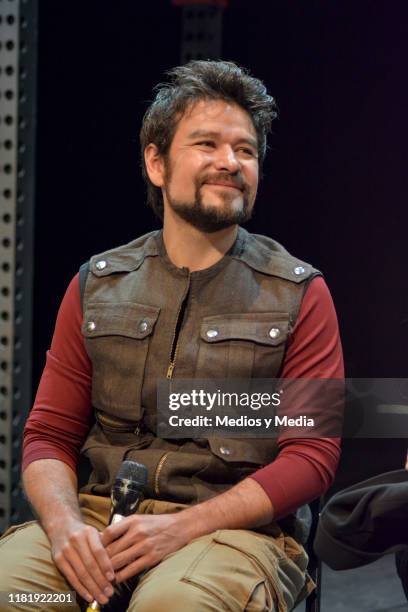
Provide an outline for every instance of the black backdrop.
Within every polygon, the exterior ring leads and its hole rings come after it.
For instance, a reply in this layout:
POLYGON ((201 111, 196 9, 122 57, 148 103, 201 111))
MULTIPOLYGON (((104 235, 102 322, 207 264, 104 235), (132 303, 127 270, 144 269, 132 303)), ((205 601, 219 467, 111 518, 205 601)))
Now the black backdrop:
MULTIPOLYGON (((268 234, 323 271, 334 298, 339 316, 348 377, 407 377, 408 315, 406 233, 408 217, 407 128, 408 90, 406 75, 408 48, 408 6, 405 0, 342 1, 232 0, 224 16, 222 57, 245 65, 263 81, 277 100, 281 115, 275 125, 254 218, 247 226, 251 231, 268 234)), ((123 243, 158 226, 146 203, 139 165, 138 130, 151 91, 166 69, 180 62, 181 10, 172 6, 169 0, 133 1, 91 0, 82 4, 41 0, 39 17, 38 134, 35 287, 34 375, 37 384, 52 334, 54 317, 66 286, 82 262, 97 252, 123 243)))

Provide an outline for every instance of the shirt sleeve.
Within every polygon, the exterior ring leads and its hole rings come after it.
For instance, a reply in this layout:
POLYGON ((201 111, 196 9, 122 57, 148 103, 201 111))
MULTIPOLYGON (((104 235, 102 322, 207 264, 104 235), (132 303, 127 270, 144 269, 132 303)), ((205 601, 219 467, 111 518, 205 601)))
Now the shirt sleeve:
POLYGON ((81 331, 82 317, 79 288, 79 273, 71 282, 61 303, 57 318, 51 346, 47 353, 46 364, 42 374, 33 407, 25 426, 23 442, 23 470, 32 462, 39 459, 51 458, 63 461, 76 471, 79 452, 87 435, 93 420, 91 397, 91 363, 86 351, 81 331))
MULTIPOLYGON (((279 453, 276 459, 270 464, 253 473, 250 477, 257 481, 263 488, 271 500, 276 518, 285 516, 304 504, 323 494, 332 483, 340 456, 340 438, 292 438, 282 436, 278 438, 279 453)), ((344 366, 336 313, 330 293, 322 277, 317 277, 311 281, 304 296, 283 366, 282 378, 312 378, 339 379, 344 378, 344 366)))

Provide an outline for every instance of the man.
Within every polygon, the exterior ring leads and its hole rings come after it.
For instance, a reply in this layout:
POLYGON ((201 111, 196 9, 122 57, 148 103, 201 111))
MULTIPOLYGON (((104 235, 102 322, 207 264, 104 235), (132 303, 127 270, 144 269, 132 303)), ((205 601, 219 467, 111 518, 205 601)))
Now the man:
POLYGON ((161 440, 155 435, 157 379, 165 378, 343 377, 343 365, 335 312, 327 289, 318 271, 291 256, 272 239, 248 234, 239 225, 250 218, 256 197, 259 175, 275 105, 262 83, 232 63, 196 61, 170 71, 170 82, 158 87, 156 97, 144 117, 141 135, 144 175, 147 181, 149 202, 163 221, 163 231, 150 233, 125 246, 97 256, 74 278, 63 300, 34 407, 25 430, 23 477, 25 489, 40 521, 10 532, 0 544, 11 568, 1 580, 1 590, 26 589, 64 591, 71 585, 84 599, 105 604, 113 593, 112 584, 142 573, 128 610, 280 610, 290 610, 308 593, 307 556, 296 538, 299 525, 293 511, 324 492, 333 479, 340 451, 337 439, 198 440, 161 440), (137 514, 107 528, 110 486, 123 459, 136 460, 148 466, 147 498, 137 514), (77 460, 80 447, 94 470, 77 500, 77 460))

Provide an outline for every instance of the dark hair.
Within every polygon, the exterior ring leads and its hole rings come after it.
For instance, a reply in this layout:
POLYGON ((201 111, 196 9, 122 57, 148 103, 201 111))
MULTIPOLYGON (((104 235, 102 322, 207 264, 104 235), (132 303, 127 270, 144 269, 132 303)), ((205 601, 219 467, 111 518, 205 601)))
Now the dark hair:
POLYGON ((144 115, 140 136, 142 160, 142 173, 147 185, 147 201, 159 218, 163 220, 163 201, 161 189, 152 184, 147 173, 144 158, 144 150, 151 142, 157 146, 160 155, 165 157, 169 150, 178 122, 188 107, 201 99, 222 100, 235 103, 247 111, 253 122, 257 134, 259 163, 261 167, 266 153, 266 138, 271 129, 271 123, 278 113, 274 98, 268 94, 265 86, 260 80, 250 76, 248 71, 232 62, 193 60, 185 65, 176 67, 168 71, 169 82, 158 84, 155 88, 156 96, 144 115))

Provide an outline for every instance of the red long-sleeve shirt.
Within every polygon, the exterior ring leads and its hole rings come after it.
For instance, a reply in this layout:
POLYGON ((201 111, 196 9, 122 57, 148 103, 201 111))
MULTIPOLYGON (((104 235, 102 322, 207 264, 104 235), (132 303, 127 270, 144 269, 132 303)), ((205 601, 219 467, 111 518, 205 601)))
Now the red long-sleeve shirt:
MULTIPOLYGON (((24 429, 23 460, 23 470, 33 461, 46 458, 58 459, 70 466, 75 472, 79 453, 93 421, 91 394, 92 365, 86 351, 83 337, 81 333, 82 313, 79 290, 79 274, 70 283, 60 307, 52 341, 33 407, 24 429)), ((278 457, 269 465, 255 472, 252 476, 263 488, 272 502, 276 517, 284 516, 291 511, 319 496, 331 485, 338 462, 340 449, 339 440, 334 438, 297 439, 281 437, 277 439, 280 451, 278 457)), ((321 277, 314 278, 306 291, 286 355, 282 374, 282 378, 340 378, 344 376, 342 353, 336 315, 330 294, 325 283, 321 277)))

